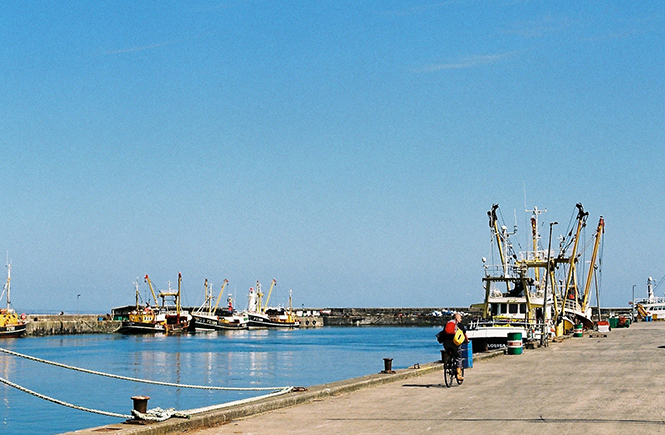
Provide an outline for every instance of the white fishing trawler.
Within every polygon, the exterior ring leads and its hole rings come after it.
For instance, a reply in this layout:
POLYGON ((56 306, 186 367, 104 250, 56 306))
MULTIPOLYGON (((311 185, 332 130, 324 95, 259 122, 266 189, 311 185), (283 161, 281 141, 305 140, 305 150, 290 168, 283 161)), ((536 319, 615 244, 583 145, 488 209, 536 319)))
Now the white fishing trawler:
POLYGON ((256 288, 256 292, 253 287, 249 289, 248 302, 248 309, 243 312, 248 318, 248 324, 250 329, 259 328, 297 328, 301 325, 294 315, 291 306, 291 292, 289 292, 289 307, 268 307, 268 303, 273 289, 276 284, 276 280, 272 279, 270 289, 264 306, 262 300, 263 294, 261 291, 261 285, 257 280, 256 288))
POLYGON ((228 281, 225 279, 213 308, 212 302, 214 298, 211 289, 206 278, 204 283, 205 297, 204 303, 196 310, 191 313, 192 317, 190 324, 190 331, 211 331, 248 329, 248 318, 247 314, 239 313, 235 310, 233 300, 230 293, 227 297, 227 304, 225 308, 217 309, 228 281))
POLYGON ((525 210, 531 213, 531 249, 516 253, 510 238, 517 233, 517 224, 511 233, 505 224, 501 224, 496 203, 488 213, 491 232, 491 262, 483 257, 485 298, 482 304, 478 304, 481 310, 481 317, 470 323, 468 334, 476 351, 505 346, 510 333, 520 333, 524 340, 540 340, 544 331, 547 338, 566 333, 579 323, 589 327, 593 325, 589 300, 592 279, 598 271, 597 259, 604 223, 601 217, 594 239, 594 247, 585 287, 577 286, 579 255, 578 249, 580 234, 585 225, 588 214, 578 203, 576 216, 572 220, 566 237, 562 237, 558 249, 551 249, 551 229, 556 222, 550 224, 550 237, 547 248, 543 249, 540 236, 538 217, 547 210, 525 210))
POLYGON ((655 289, 661 284, 659 283, 654 287, 655 281, 652 277, 648 277, 647 282, 647 298, 635 302, 635 306, 638 316, 643 320, 665 320, 665 297, 655 297, 655 289))

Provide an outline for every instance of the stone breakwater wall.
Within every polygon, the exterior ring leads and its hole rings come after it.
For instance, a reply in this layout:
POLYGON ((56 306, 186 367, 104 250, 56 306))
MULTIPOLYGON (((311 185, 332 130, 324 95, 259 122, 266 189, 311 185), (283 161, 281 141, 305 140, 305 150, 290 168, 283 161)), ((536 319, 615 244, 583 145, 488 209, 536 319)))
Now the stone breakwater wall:
POLYGON ((92 333, 111 333, 118 329, 121 325, 121 321, 114 321, 105 315, 45 315, 34 314, 26 316, 28 321, 25 335, 30 336, 59 335, 81 334, 92 333))
MULTIPOLYGON (((449 320, 454 312, 462 312, 465 318, 480 318, 480 311, 471 309, 467 307, 434 307, 432 308, 340 308, 318 309, 308 309, 308 311, 319 311, 324 326, 442 326, 449 320)), ((630 315, 630 308, 620 307, 616 308, 601 308, 601 318, 606 319, 610 317, 622 315, 630 315)), ((592 312, 594 321, 598 315, 598 310, 593 307, 592 312)))
POLYGON ((321 310, 321 316, 326 326, 438 326, 442 325, 451 318, 451 313, 457 311, 466 312, 469 308, 335 308, 321 310))

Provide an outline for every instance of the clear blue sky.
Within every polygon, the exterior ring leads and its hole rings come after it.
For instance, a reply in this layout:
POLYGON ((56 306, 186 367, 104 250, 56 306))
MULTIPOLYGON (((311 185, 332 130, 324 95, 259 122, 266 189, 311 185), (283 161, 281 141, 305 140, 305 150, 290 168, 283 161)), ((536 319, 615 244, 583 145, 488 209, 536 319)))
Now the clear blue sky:
POLYGON ((218 289, 225 277, 242 307, 248 290, 259 279, 266 290, 273 276, 279 282, 274 301, 284 303, 289 289, 293 289, 295 306, 464 306, 482 300, 482 257, 488 255, 490 236, 486 213, 493 203, 499 203, 507 220, 525 222, 524 203, 549 210, 540 220, 567 222, 578 201, 590 212, 588 238, 601 214, 606 220, 601 302, 605 306, 627 305, 634 284, 643 296, 647 277, 665 276, 665 204, 663 200, 665 147, 665 3, 659 1, 223 1, 184 2, 84 1, 25 1, 4 3, 0 18, 0 252, 12 260, 12 297, 15 308, 76 311, 78 293, 81 312, 108 312, 111 307, 134 302, 133 280, 148 273, 160 289, 182 272, 186 304, 201 304, 205 277, 218 289))

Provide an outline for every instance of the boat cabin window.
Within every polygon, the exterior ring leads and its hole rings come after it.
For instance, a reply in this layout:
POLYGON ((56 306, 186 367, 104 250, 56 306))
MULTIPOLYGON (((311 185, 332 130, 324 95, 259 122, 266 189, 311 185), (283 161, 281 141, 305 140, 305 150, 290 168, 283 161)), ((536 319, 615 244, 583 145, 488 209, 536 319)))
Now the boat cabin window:
POLYGON ((519 304, 513 303, 508 304, 504 303, 498 304, 494 303, 490 305, 490 311, 492 316, 502 315, 509 314, 527 314, 527 305, 524 303, 519 304))

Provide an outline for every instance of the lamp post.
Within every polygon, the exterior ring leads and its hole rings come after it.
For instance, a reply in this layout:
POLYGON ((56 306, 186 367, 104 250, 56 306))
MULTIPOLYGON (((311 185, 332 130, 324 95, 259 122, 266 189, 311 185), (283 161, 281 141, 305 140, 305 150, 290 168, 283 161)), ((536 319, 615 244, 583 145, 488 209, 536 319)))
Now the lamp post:
POLYGON ((81 295, 82 294, 77 294, 77 316, 79 313, 79 299, 81 295))
POLYGON ((543 299, 542 318, 543 323, 542 324, 541 336, 540 345, 543 346, 545 345, 547 335, 546 326, 547 309, 548 283, 550 272, 551 248, 552 230, 553 226, 559 223, 555 221, 556 222, 550 222, 549 227, 549 235, 547 257, 545 284, 543 299))
POLYGON ((631 314, 631 321, 635 321, 635 289, 636 285, 633 285, 632 287, 633 293, 632 297, 631 314))

